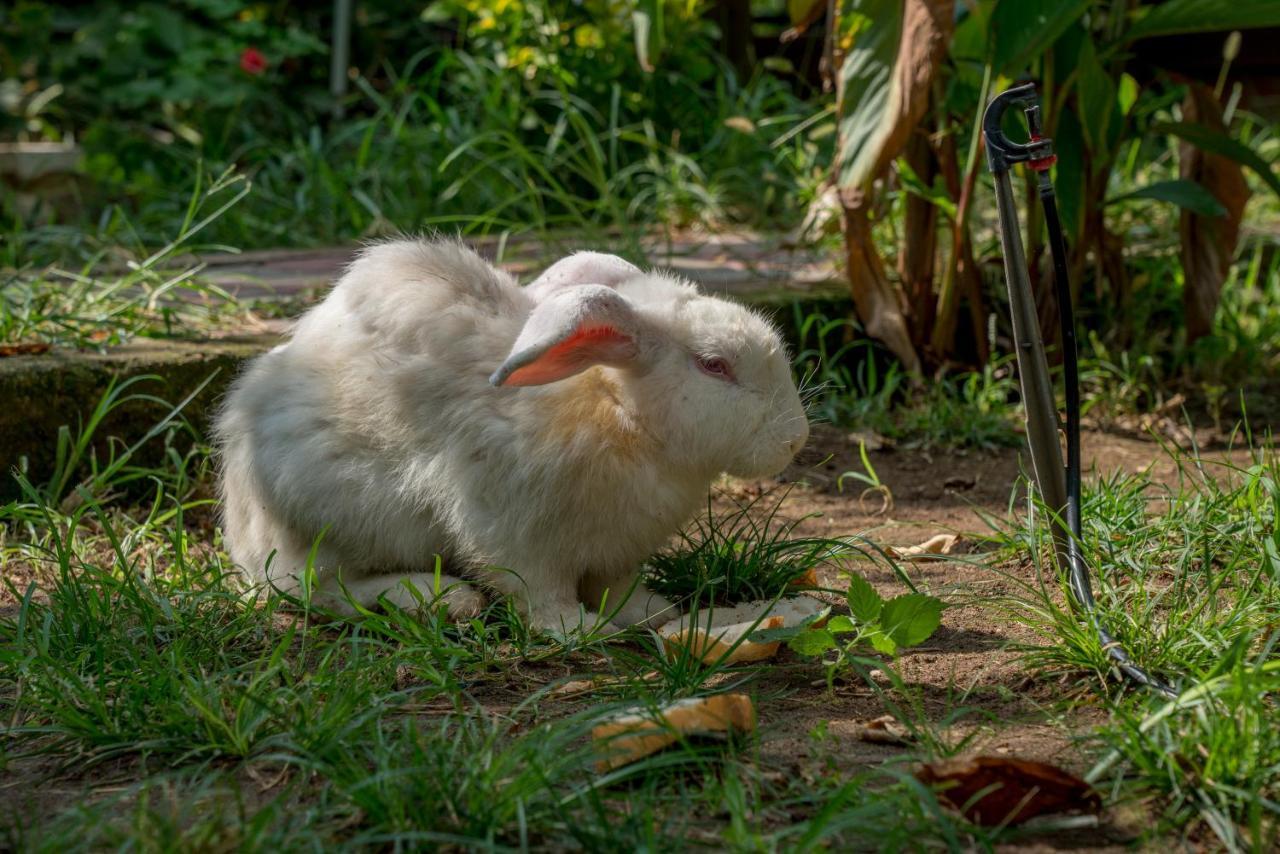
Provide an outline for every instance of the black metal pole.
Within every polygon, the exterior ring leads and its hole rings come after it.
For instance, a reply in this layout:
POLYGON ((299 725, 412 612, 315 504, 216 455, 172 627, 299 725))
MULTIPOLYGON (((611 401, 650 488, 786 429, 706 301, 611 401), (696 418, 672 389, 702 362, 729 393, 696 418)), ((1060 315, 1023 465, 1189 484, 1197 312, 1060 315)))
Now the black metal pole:
POLYGON ((1098 617, 1088 567, 1082 554, 1080 408, 1078 354, 1065 244, 1049 169, 1056 160, 1051 140, 1042 136, 1034 83, 1025 83, 994 97, 983 118, 983 130, 994 180, 1019 375, 1027 421, 1027 434, 1038 492, 1055 517, 1051 520, 1056 555, 1060 566, 1066 567, 1072 596, 1091 621, 1110 661, 1128 679, 1170 697, 1177 697, 1174 688, 1138 667, 1098 617), (1029 279, 1010 176, 1011 166, 1022 161, 1039 174, 1038 193, 1045 215, 1061 327, 1065 406, 1066 464, 1064 468, 1058 430, 1058 414, 1029 279), (1025 108, 1030 139, 1027 143, 1014 143, 1004 133, 1000 124, 1005 110, 1013 104, 1025 108))

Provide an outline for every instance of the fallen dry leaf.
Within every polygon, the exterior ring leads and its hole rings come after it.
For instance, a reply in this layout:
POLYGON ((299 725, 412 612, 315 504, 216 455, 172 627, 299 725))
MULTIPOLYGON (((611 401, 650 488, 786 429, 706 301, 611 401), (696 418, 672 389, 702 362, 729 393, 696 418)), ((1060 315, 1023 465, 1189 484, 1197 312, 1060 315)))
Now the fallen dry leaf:
POLYGON ((710 697, 681 700, 654 711, 646 710, 624 713, 591 729, 593 742, 604 755, 597 763, 597 769, 602 772, 633 762, 675 743, 683 736, 708 735, 732 731, 749 732, 756 729, 756 714, 751 698, 744 694, 721 694, 710 697))
POLYGON ((886 715, 859 724, 857 732, 859 738, 864 741, 880 744, 895 745, 907 745, 910 741, 910 735, 906 728, 891 715, 886 715))
POLYGON ((0 357, 7 357, 25 355, 39 355, 50 351, 50 344, 41 342, 21 342, 14 344, 0 344, 0 357))
POLYGON ((938 560, 952 553, 959 539, 957 535, 951 534, 939 534, 918 545, 906 547, 898 547, 890 546, 885 549, 895 559, 918 561, 938 560))
POLYGON ((816 569, 811 567, 805 572, 790 581, 788 587, 807 588, 815 588, 819 586, 819 581, 816 569))
POLYGON ((1021 823, 1040 815, 1077 811, 1096 812, 1101 804, 1098 794, 1083 780, 1055 766, 1035 761, 1002 756, 977 756, 924 764, 916 772, 916 778, 936 789, 939 799, 964 813, 969 820, 984 826, 1021 823))

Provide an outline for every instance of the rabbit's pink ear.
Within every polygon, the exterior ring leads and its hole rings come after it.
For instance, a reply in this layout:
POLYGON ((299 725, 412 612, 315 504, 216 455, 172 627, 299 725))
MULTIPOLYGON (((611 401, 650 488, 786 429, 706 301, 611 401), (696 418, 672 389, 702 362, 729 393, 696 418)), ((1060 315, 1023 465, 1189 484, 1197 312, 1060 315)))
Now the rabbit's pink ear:
POLYGON ((556 291, 535 307, 505 361, 489 379, 493 386, 519 386, 542 385, 565 379, 598 364, 623 365, 635 359, 638 353, 637 338, 642 324, 632 304, 612 288, 592 283, 556 291))
POLYGON ((528 285, 526 290, 536 302, 540 302, 561 289, 588 284, 596 284, 614 287, 623 282, 642 274, 641 270, 618 256, 586 251, 575 253, 555 263, 528 285))

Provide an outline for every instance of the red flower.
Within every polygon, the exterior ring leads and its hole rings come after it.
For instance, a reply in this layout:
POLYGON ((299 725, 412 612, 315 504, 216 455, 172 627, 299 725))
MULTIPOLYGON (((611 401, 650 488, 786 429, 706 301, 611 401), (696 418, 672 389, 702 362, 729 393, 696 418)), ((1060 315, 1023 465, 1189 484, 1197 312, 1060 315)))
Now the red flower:
POLYGON ((259 75, 267 69, 268 65, 266 57, 257 49, 253 47, 248 47, 243 50, 240 56, 239 63, 241 69, 245 72, 251 75, 259 75))

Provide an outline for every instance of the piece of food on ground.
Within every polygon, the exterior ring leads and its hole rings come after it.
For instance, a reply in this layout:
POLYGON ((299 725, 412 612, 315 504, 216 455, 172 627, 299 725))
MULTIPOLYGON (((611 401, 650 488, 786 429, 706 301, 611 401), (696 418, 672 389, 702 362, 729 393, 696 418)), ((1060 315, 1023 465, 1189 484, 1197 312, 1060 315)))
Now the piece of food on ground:
POLYGON ((831 610, 828 605, 810 597, 803 596, 779 601, 756 601, 730 607, 707 608, 678 618, 663 625, 658 632, 669 652, 677 654, 684 650, 708 663, 733 663, 759 661, 773 657, 779 650, 782 641, 754 642, 746 637, 757 631, 806 625, 822 626, 831 610))
POLYGON ((939 534, 918 545, 902 547, 890 546, 885 549, 891 557, 902 560, 920 561, 941 560, 952 553, 959 541, 959 537, 954 534, 939 534))
POLYGON ((756 729, 756 716, 753 703, 748 695, 736 693, 680 700, 655 710, 625 712, 592 728, 592 740, 603 756, 597 763, 598 770, 605 771, 625 765, 666 748, 685 736, 711 735, 733 731, 750 732, 756 729))

